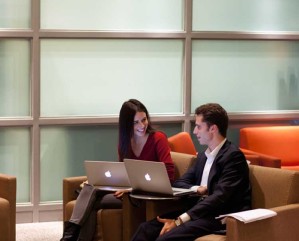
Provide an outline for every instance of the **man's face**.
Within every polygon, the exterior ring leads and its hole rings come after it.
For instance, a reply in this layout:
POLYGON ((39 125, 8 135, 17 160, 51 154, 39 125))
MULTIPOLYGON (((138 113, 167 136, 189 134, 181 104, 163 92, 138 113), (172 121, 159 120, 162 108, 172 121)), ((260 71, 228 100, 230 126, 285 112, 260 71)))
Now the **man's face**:
POLYGON ((209 128, 208 127, 207 123, 202 121, 203 118, 202 115, 196 115, 195 123, 195 127, 193 133, 197 138, 200 144, 203 145, 209 145, 212 139, 212 135, 213 136, 209 128))

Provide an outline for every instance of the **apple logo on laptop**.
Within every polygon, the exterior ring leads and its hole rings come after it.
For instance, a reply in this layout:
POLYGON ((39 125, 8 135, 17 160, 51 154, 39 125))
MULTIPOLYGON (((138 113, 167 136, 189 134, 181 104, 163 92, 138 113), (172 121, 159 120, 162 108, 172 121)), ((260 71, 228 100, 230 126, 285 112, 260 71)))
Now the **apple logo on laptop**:
POLYGON ((149 174, 147 174, 149 173, 145 174, 145 178, 147 181, 151 181, 151 178, 149 174))
POLYGON ((105 172, 105 176, 109 178, 111 177, 111 172, 109 170, 105 172))

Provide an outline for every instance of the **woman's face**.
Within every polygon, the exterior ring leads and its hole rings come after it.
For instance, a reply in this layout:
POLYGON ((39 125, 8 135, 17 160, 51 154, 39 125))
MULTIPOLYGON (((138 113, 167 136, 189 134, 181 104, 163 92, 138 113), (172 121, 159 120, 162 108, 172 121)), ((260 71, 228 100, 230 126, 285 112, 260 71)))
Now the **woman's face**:
POLYGON ((139 137, 145 136, 148 125, 148 120, 145 112, 136 112, 134 119, 134 126, 133 124, 134 134, 136 136, 141 136, 139 137))

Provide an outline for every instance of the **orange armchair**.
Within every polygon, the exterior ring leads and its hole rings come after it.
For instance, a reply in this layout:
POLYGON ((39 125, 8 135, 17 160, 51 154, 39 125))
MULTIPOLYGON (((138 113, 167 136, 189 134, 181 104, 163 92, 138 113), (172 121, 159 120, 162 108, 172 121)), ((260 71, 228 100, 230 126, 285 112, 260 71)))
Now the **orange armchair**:
POLYGON ((245 151, 253 153, 257 155, 263 156, 281 161, 281 168, 286 169, 295 170, 299 170, 299 158, 298 154, 299 142, 299 126, 273 126, 271 127, 252 127, 242 128, 240 131, 240 148, 245 151))
POLYGON ((197 155, 197 151, 196 150, 193 142, 189 133, 187 132, 181 132, 179 133, 174 135, 168 138, 168 140, 171 151, 176 152, 194 155, 197 155))

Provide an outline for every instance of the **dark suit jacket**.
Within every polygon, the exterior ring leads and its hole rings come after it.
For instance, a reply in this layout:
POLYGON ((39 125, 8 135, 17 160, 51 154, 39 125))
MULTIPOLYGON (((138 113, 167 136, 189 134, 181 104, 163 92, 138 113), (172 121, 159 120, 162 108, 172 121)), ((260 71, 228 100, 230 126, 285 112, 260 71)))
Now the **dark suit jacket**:
MULTIPOLYGON (((206 217, 215 217, 221 214, 236 212, 250 209, 251 205, 251 188, 249 180, 249 168, 243 153, 235 146, 231 142, 226 141, 218 153, 212 165, 208 180, 208 196, 204 199, 199 201, 191 208, 187 212, 193 220, 206 217)), ((204 152, 198 154, 197 161, 183 176, 174 183, 175 187, 189 188, 195 185, 200 185, 204 167, 207 159, 204 152)))

